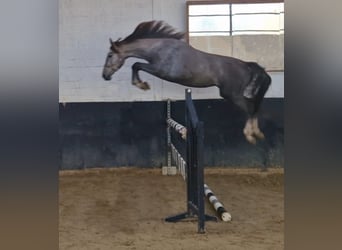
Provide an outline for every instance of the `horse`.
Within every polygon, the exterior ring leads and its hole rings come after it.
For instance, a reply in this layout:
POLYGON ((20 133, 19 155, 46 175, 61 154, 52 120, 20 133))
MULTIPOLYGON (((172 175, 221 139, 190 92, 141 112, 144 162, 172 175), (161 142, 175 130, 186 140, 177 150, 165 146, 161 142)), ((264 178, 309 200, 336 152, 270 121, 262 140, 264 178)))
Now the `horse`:
POLYGON ((137 62, 132 65, 132 84, 141 89, 146 90, 150 89, 149 83, 141 80, 139 75, 139 71, 143 71, 164 80, 185 86, 190 87, 202 88, 214 86, 218 87, 220 95, 223 98, 231 101, 247 114, 247 118, 243 132, 247 141, 255 145, 257 140, 266 138, 258 126, 258 120, 257 116, 261 102, 271 83, 271 77, 266 73, 265 69, 255 62, 246 62, 236 58, 208 53, 198 50, 192 47, 185 41, 184 37, 185 33, 176 31, 173 27, 163 21, 155 21, 141 22, 130 35, 123 39, 120 38, 114 41, 110 38, 110 49, 106 57, 102 73, 102 77, 107 81, 112 80, 112 75, 122 67, 126 59, 132 57, 142 59, 147 63, 137 62))

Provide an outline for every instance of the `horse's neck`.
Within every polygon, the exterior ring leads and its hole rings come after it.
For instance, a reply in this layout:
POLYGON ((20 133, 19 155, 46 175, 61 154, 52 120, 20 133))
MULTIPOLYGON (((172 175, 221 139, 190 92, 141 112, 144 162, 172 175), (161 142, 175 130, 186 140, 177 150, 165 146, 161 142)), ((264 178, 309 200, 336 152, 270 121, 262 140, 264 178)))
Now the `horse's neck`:
POLYGON ((130 43, 124 44, 122 46, 122 52, 125 58, 133 57, 148 60, 150 59, 152 51, 153 51, 155 42, 151 39, 141 39, 130 43))

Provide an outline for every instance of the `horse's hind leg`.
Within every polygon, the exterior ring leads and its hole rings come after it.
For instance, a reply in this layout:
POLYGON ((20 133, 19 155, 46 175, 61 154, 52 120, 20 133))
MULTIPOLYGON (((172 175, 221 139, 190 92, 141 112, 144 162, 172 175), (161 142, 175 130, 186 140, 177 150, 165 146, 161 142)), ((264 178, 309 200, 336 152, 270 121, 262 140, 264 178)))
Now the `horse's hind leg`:
POLYGON ((255 105, 252 103, 248 103, 247 106, 248 120, 247 118, 246 124, 243 131, 247 140, 251 143, 254 144, 256 144, 256 139, 261 139, 262 141, 265 137, 264 135, 260 130, 258 124, 258 119, 256 113, 251 111, 253 109, 250 107, 255 105))
POLYGON ((253 101, 247 99, 241 95, 234 95, 229 97, 229 96, 226 92, 225 93, 223 88, 221 86, 220 91, 220 96, 226 99, 231 99, 235 105, 236 105, 240 108, 246 113, 248 114, 248 118, 246 122, 244 127, 243 132, 247 141, 252 144, 256 144, 256 139, 253 128, 254 127, 253 120, 255 116, 253 115, 254 113, 254 106, 255 106, 253 101))
POLYGON ((252 119, 252 126, 253 134, 259 139, 263 140, 265 138, 264 134, 260 131, 258 124, 258 119, 256 116, 250 119, 252 119))
POLYGON ((253 126, 253 118, 248 118, 246 122, 245 126, 243 130, 243 132, 248 142, 250 142, 252 144, 256 144, 256 138, 254 137, 253 126))
POLYGON ((256 137, 260 139, 264 139, 265 138, 264 134, 260 131, 258 124, 258 119, 256 115, 258 113, 260 106, 265 94, 267 91, 271 83, 271 79, 269 75, 265 73, 263 77, 263 79, 261 83, 260 82, 260 87, 258 91, 254 100, 254 109, 253 113, 254 113, 252 120, 253 118, 253 132, 256 137))
POLYGON ((255 117, 253 119, 253 132, 254 134, 257 138, 262 140, 266 138, 265 137, 263 133, 259 128, 258 123, 258 119, 259 118, 255 117))
POLYGON ((150 64, 142 63, 137 62, 132 65, 132 84, 143 90, 149 90, 150 88, 149 84, 147 82, 143 82, 140 78, 139 74, 138 73, 139 70, 143 70, 146 65, 148 65, 150 64))
MULTIPOLYGON (((248 118, 243 131, 246 138, 249 143, 255 144, 257 139, 264 139, 265 137, 263 133, 259 130, 258 123, 257 114, 259 110, 260 105, 269 86, 271 82, 271 78, 265 73, 261 79, 259 77, 259 82, 254 85, 257 86, 257 91, 253 97, 254 98, 247 98, 242 94, 234 95, 230 97, 235 104, 248 114, 248 118)), ((220 95, 224 98, 229 98, 229 94, 225 93, 223 88, 221 87, 220 91, 220 95)))
POLYGON ((257 114, 259 111, 260 106, 265 94, 268 89, 271 82, 271 78, 268 76, 269 75, 265 73, 258 79, 260 82, 257 84, 253 83, 257 86, 258 90, 255 95, 255 98, 251 99, 247 98, 245 99, 249 104, 248 109, 248 113, 250 116, 249 120, 251 120, 252 132, 255 137, 259 139, 263 139, 265 138, 264 134, 260 131, 258 124, 258 121, 257 114), (262 79, 261 82, 260 78, 262 79))

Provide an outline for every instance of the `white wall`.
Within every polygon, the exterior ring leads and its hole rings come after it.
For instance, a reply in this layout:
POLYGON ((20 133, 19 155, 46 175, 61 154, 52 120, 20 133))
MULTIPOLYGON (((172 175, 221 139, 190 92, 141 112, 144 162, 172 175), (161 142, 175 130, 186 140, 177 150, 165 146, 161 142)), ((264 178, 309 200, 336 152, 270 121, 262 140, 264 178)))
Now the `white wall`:
MULTIPOLYGON (((156 101, 170 98, 175 99, 184 99, 184 87, 161 80, 141 71, 141 78, 150 83, 151 90, 143 91, 131 85, 131 65, 138 60, 132 59, 127 60, 125 65, 115 74, 110 82, 103 80, 101 76, 102 69, 109 46, 109 37, 115 39, 129 35, 140 22, 151 20, 164 20, 179 30, 186 31, 186 0, 59 0, 59 7, 59 46, 60 50, 59 59, 60 71, 59 102, 94 102, 139 101, 156 101)), ((283 97, 284 78, 282 73, 272 73, 273 84, 266 97, 283 97)), ((204 89, 193 89, 193 95, 194 99, 209 98, 220 98, 216 87, 204 89)))

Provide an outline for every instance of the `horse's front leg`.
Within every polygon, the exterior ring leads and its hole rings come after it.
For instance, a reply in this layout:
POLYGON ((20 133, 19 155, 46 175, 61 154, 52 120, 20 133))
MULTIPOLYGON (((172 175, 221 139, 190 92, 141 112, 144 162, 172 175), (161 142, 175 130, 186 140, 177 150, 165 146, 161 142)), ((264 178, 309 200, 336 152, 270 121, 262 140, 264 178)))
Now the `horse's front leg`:
POLYGON ((149 73, 149 68, 150 70, 151 66, 150 64, 137 62, 138 63, 134 63, 132 67, 132 84, 143 90, 149 90, 150 88, 149 84, 147 82, 143 82, 140 78, 138 71, 141 70, 145 71, 149 73))

